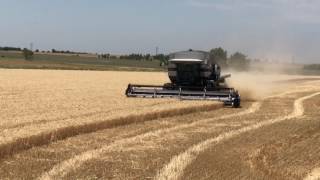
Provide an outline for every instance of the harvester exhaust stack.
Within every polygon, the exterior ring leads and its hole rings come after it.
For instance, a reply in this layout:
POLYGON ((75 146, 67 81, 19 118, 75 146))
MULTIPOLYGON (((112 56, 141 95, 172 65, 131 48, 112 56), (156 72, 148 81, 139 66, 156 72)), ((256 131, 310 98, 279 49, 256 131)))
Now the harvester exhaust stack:
POLYGON ((225 105, 229 105, 233 107, 240 107, 240 94, 233 88, 224 87, 225 79, 232 75, 228 75, 220 76, 220 67, 214 61, 209 59, 209 53, 201 51, 194 51, 190 50, 190 51, 177 52, 170 55, 168 70, 169 77, 172 82, 162 86, 148 85, 141 85, 129 84, 125 93, 127 97, 156 98, 176 98, 184 100, 209 100, 222 101, 225 105))

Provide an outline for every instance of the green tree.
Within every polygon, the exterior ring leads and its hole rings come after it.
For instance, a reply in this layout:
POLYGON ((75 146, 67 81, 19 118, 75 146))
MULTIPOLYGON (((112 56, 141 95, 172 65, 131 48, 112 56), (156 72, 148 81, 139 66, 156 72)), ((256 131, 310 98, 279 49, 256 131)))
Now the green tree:
POLYGON ((237 52, 233 54, 232 54, 229 59, 228 61, 228 65, 233 68, 237 70, 248 70, 249 66, 249 60, 248 60, 246 55, 242 53, 238 52, 237 52))
POLYGON ((219 48, 215 48, 211 50, 210 51, 210 59, 213 60, 221 66, 224 67, 227 65, 227 51, 220 47, 219 48))
POLYGON ((153 56, 153 59, 161 61, 160 62, 160 66, 168 65, 169 56, 167 55, 162 54, 158 54, 158 55, 153 56))
POLYGON ((26 48, 24 48, 22 52, 25 60, 32 60, 34 53, 30 50, 26 48))
POLYGON ((146 54, 145 56, 145 60, 150 61, 148 60, 152 61, 151 56, 150 54, 146 54))

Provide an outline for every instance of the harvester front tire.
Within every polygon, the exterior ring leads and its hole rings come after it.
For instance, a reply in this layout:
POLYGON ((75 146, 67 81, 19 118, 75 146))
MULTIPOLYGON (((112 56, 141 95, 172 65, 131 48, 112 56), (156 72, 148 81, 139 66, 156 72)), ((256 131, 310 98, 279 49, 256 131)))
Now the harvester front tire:
POLYGON ((239 108, 240 106, 240 100, 241 99, 237 98, 233 100, 235 101, 232 102, 232 107, 235 108, 239 108))

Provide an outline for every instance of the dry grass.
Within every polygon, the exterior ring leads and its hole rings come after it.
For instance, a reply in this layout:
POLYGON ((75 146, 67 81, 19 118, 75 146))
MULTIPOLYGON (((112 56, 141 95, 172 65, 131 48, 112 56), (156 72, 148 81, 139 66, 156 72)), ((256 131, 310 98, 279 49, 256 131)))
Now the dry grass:
POLYGON ((236 130, 232 131, 222 134, 217 137, 210 139, 204 141, 189 148, 182 153, 172 158, 172 160, 166 165, 164 167, 159 173, 155 179, 173 180, 181 178, 183 174, 184 169, 195 160, 200 153, 204 151, 208 148, 222 141, 252 130, 253 130, 279 122, 290 119, 296 118, 302 116, 304 112, 303 104, 302 103, 306 100, 316 96, 320 95, 320 92, 297 99, 294 103, 294 108, 293 112, 289 115, 265 121, 252 125, 236 130))
MULTIPOLYGON (((189 167, 194 168, 194 159, 212 144, 219 143, 215 148, 234 137, 240 139, 245 133, 259 128, 266 129, 288 119, 301 116, 304 112, 302 102, 306 99, 319 94, 305 95, 319 91, 319 83, 314 80, 309 80, 302 76, 286 76, 247 74, 234 74, 230 84, 239 89, 243 99, 258 100, 249 107, 252 102, 245 102, 243 109, 220 109, 216 111, 200 113, 193 112, 204 111, 221 107, 220 103, 189 101, 180 101, 172 99, 141 99, 125 98, 124 91, 128 83, 151 84, 162 84, 168 81, 166 73, 62 71, 22 70, 0 70, 0 162, 2 178, 11 177, 22 177, 26 176, 33 179, 39 176, 45 179, 79 177, 90 178, 91 173, 107 180, 109 173, 120 179, 146 177, 155 177, 158 171, 171 161, 172 166, 168 165, 161 172, 158 177, 184 177, 189 171, 184 168, 191 163, 189 167), (295 99, 294 110, 292 113, 292 103, 295 99), (15 156, 4 157, 15 153, 15 156), (185 116, 179 116, 189 113, 193 113, 185 116), (22 163, 23 159, 30 161, 22 163), (25 169, 31 172, 21 172, 25 169), (26 149, 29 151, 18 152, 26 149), (47 146, 38 145, 51 144, 47 146), (88 168, 88 172, 83 171, 88 168), (158 118, 169 117, 164 119, 158 118)), ((312 164, 309 169, 319 165, 312 164)), ((191 172, 196 174, 197 170, 191 172)))
POLYGON ((308 176, 303 179, 305 180, 319 180, 320 178, 320 168, 315 168, 311 173, 307 175, 308 176))
POLYGON ((37 145, 45 144, 55 140, 61 139, 83 133, 88 133, 101 129, 141 121, 193 112, 198 110, 202 111, 217 107, 217 104, 210 102, 185 101, 183 102, 172 99, 137 99, 125 97, 124 92, 128 83, 157 84, 162 84, 168 81, 166 73, 122 72, 101 72, 79 71, 17 70, 6 70, 2 69, 0 72, 0 120, 0 158, 8 154, 37 145))
POLYGON ((142 141, 153 136, 158 137, 164 134, 169 134, 175 132, 175 131, 193 127, 220 119, 224 119, 231 118, 235 116, 240 116, 256 112, 260 107, 262 103, 255 103, 248 109, 243 111, 236 114, 227 115, 216 118, 203 119, 189 124, 184 124, 165 129, 161 129, 156 131, 148 132, 141 135, 135 136, 131 138, 123 139, 115 142, 110 145, 103 146, 102 148, 88 151, 76 156, 61 163, 52 168, 49 172, 44 173, 40 179, 57 179, 61 178, 71 171, 78 168, 87 161, 99 158, 103 154, 111 150, 119 149, 120 150, 123 145, 134 142, 138 142, 142 141))
MULTIPOLYGON (((240 135, 212 146, 200 154, 185 170, 183 175, 183 179, 198 179, 202 177, 206 179, 228 179, 303 179, 314 168, 319 166, 320 158, 319 147, 320 138, 319 134, 320 130, 319 121, 319 106, 320 95, 307 100, 303 102, 305 110, 303 116, 263 127, 240 135)), ((263 114, 274 112, 267 107, 260 115, 261 118, 263 114)), ((311 94, 312 92, 297 94, 296 98, 311 94)), ((289 112, 292 112, 292 100, 284 107, 291 107, 289 112)), ((281 99, 280 101, 271 103, 271 105, 279 105, 277 103, 286 99, 281 99)), ((276 117, 285 114, 280 112, 276 117)), ((276 106, 281 110, 283 107, 276 106)), ((272 118, 265 118, 264 121, 272 118)))

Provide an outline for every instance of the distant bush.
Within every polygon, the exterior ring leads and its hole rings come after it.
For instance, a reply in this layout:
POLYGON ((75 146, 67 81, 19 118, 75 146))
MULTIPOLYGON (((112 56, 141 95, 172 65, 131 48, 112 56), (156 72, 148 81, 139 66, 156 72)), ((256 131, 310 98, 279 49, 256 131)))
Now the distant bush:
POLYGON ((108 60, 112 57, 111 56, 110 54, 100 54, 99 56, 98 54, 98 59, 104 59, 108 60))
POLYGON ((228 66, 236 70, 243 71, 247 71, 249 68, 250 61, 251 60, 247 59, 247 56, 239 52, 235 52, 237 53, 232 54, 228 60, 228 66))
POLYGON ((226 67, 227 65, 227 61, 228 55, 227 51, 220 47, 218 48, 211 49, 209 53, 210 53, 210 59, 213 60, 222 67, 226 67))
POLYGON ((7 51, 21 51, 21 48, 13 47, 0 47, 0 50, 7 51))
POLYGON ((151 61, 156 60, 160 61, 160 66, 163 66, 168 64, 169 57, 168 55, 160 54, 152 56, 151 54, 139 54, 131 53, 133 54, 126 55, 122 55, 118 58, 123 59, 133 60, 144 61, 151 61))
POLYGON ((126 55, 122 55, 121 54, 120 59, 124 59, 137 60, 142 60, 144 56, 141 54, 137 54, 131 53, 133 54, 126 55))
POLYGON ((169 60, 169 56, 167 55, 162 54, 158 54, 158 55, 152 57, 155 59, 160 61, 160 66, 168 65, 169 60))
POLYGON ((59 50, 53 49, 52 48, 51 53, 55 53, 70 54, 87 54, 89 53, 83 52, 75 52, 68 50, 59 50))
POLYGON ((320 70, 320 64, 312 64, 310 65, 306 65, 305 64, 304 69, 311 70, 320 70))
POLYGON ((33 57, 34 53, 30 50, 26 48, 25 47, 22 51, 24 59, 27 60, 31 60, 33 57))

